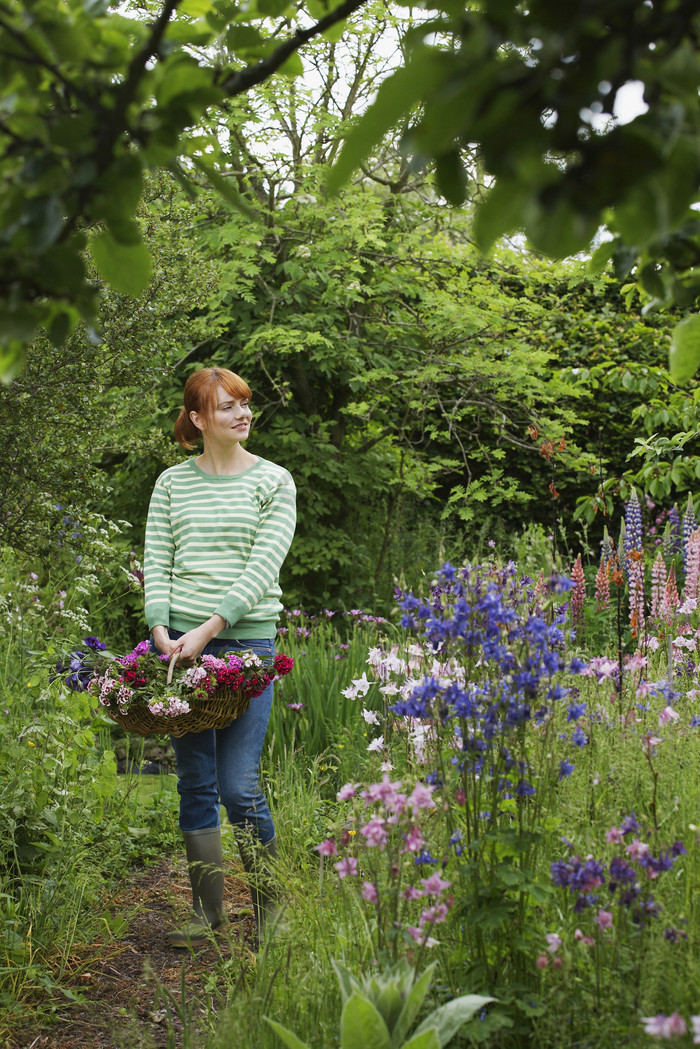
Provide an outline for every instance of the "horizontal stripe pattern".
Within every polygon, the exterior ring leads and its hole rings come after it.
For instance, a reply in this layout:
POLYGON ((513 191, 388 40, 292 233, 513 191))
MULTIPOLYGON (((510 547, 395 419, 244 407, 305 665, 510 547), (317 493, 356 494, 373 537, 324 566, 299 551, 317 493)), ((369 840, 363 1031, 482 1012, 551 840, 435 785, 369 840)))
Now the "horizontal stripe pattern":
POLYGON ((144 567, 146 598, 146 617, 149 629, 160 624, 187 631, 217 613, 230 622, 230 629, 222 632, 221 637, 270 637, 282 609, 279 573, 293 537, 296 520, 296 493, 293 479, 287 470, 259 457, 257 464, 241 474, 229 476, 203 474, 192 458, 165 471, 156 481, 149 508, 146 532, 144 567))

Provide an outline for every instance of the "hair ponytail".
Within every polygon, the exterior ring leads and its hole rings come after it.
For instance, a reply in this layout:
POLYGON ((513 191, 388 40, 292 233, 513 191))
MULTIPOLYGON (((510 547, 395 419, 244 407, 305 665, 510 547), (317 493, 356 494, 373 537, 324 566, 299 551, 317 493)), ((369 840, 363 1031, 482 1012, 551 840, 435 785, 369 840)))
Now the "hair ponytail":
POLYGON ((174 427, 174 435, 179 444, 188 450, 193 450, 201 439, 201 432, 195 425, 190 418, 184 406, 183 406, 174 427))

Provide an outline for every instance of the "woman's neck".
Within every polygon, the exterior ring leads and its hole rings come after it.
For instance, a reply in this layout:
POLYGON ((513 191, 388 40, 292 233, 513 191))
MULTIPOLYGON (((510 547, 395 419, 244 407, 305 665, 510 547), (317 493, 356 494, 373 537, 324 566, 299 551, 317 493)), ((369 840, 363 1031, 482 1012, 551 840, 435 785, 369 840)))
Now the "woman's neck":
POLYGON ((221 449, 205 441, 203 453, 196 460, 197 464, 203 472, 213 475, 233 475, 241 473, 248 469, 258 461, 258 457, 251 454, 240 445, 236 445, 233 449, 221 449))

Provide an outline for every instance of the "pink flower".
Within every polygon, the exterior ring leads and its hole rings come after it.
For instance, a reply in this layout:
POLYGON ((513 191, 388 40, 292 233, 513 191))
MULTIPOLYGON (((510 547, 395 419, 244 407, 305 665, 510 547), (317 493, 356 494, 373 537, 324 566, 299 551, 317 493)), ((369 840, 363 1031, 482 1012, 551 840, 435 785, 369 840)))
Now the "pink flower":
POLYGON ((419 920, 419 924, 421 928, 427 925, 439 924, 445 922, 449 911, 449 909, 446 904, 438 904, 424 909, 421 914, 419 920))
POLYGON ((542 954, 537 957, 536 963, 536 967, 540 970, 546 969, 549 964, 549 959, 546 954, 542 954))
POLYGON ((555 933, 548 933, 545 937, 548 943, 547 952, 552 954, 556 953, 562 945, 562 941, 559 935, 555 933))
POLYGON ((339 877, 341 879, 349 875, 353 876, 357 874, 358 862, 356 858, 352 857, 344 857, 334 865, 339 877))
POLYGON ((451 886, 451 882, 441 878, 437 871, 428 878, 420 880, 423 886, 423 895, 440 895, 443 891, 451 886))
POLYGON ((639 838, 635 838, 626 848, 626 852, 630 855, 630 858, 636 861, 649 854, 650 849, 648 844, 642 842, 639 838))
POLYGON ((433 947, 438 945, 438 941, 432 937, 426 935, 423 929, 414 927, 408 927, 406 930, 411 937, 420 945, 429 948, 433 947))
POLYGON ((315 847, 321 856, 329 857, 338 855, 338 851, 334 839, 327 839, 315 847))
POLYGON ((552 962, 554 969, 559 970, 562 968, 563 962, 561 956, 556 956, 552 958, 552 962))
POLYGON ((366 824, 360 828, 360 832, 365 838, 368 846, 372 846, 383 847, 387 840, 387 834, 384 825, 384 818, 375 816, 366 824))
POLYGON ((680 716, 672 707, 666 706, 660 713, 658 718, 660 727, 666 726, 669 722, 678 720, 680 716))
POLYGON ((580 941, 584 945, 589 946, 593 946, 595 942, 593 938, 589 935, 584 935, 582 931, 578 927, 575 931, 574 936, 575 940, 580 941))
POLYGON ((351 782, 347 783, 338 791, 336 796, 338 801, 342 801, 347 800, 355 795, 358 784, 357 784, 351 782))
POLYGON ((613 927, 613 914, 602 909, 600 909, 594 919, 602 931, 613 927))
POLYGON ((433 788, 418 782, 408 798, 408 804, 412 806, 414 815, 416 815, 420 809, 431 808, 435 808, 435 803, 432 797, 432 792, 433 788))
POLYGON ((408 902, 418 899, 422 897, 423 893, 414 886, 409 886, 401 892, 401 897, 408 902))
POLYGON ((363 899, 375 905, 378 903, 378 892, 375 884, 367 881, 363 881, 361 893, 363 899))
POLYGON ((619 843, 623 841, 623 835, 621 831, 614 825, 607 834, 605 840, 609 843, 619 843))
POLYGON ((405 852, 418 852, 423 848, 425 841, 423 834, 419 827, 411 826, 405 836, 405 847, 400 851, 405 852))
POLYGON ((700 1016, 690 1016, 693 1032, 693 1044, 700 1044, 700 1016))
POLYGON ((684 1020, 676 1011, 667 1017, 664 1013, 660 1013, 653 1017, 645 1017, 641 1018, 641 1022, 644 1026, 644 1032, 655 1037, 667 1039, 675 1035, 681 1035, 686 1033, 687 1028, 684 1020))

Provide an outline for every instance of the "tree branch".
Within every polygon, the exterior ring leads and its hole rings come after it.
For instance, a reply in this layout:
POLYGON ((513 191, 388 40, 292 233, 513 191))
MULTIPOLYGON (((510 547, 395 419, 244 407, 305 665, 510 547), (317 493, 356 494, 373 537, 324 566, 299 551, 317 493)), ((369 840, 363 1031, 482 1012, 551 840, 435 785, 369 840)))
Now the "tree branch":
POLYGON ((225 78, 219 85, 228 97, 244 93, 254 86, 262 82, 279 69, 282 64, 302 46, 363 6, 369 0, 345 0, 340 5, 310 28, 305 30, 297 30, 295 34, 264 59, 253 65, 249 65, 225 78))

